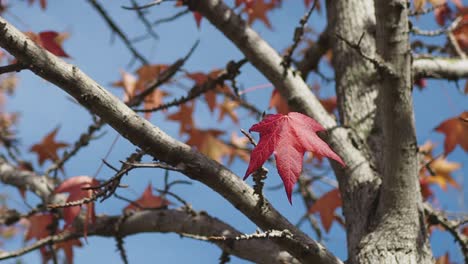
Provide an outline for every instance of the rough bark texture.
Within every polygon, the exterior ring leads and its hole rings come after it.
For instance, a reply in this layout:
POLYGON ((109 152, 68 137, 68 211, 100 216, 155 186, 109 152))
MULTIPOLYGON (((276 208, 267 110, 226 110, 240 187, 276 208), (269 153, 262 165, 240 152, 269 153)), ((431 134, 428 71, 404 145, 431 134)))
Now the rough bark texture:
POLYGON ((341 123, 349 128, 349 136, 358 150, 371 162, 371 169, 355 173, 337 173, 343 200, 343 211, 346 221, 348 249, 350 256, 355 256, 359 251, 359 245, 363 236, 367 234, 371 218, 375 211, 380 179, 378 175, 378 158, 380 154, 380 148, 379 139, 381 135, 381 130, 376 123, 375 101, 377 96, 377 84, 380 80, 378 73, 373 65, 359 54, 356 49, 351 47, 346 42, 339 39, 344 39, 353 43, 359 43, 359 47, 367 56, 375 56, 375 25, 374 8, 372 0, 342 1, 327 1, 327 11, 329 26, 334 35, 332 43, 333 53, 333 64, 335 71, 336 87, 341 123))
POLYGON ((371 230, 362 241, 360 252, 354 258, 355 262, 362 263, 432 263, 432 257, 428 247, 428 238, 425 227, 418 177, 417 146, 413 112, 412 93, 411 58, 409 39, 408 2, 401 0, 375 0, 377 24, 376 37, 377 52, 391 71, 381 70, 380 74, 382 79, 379 89, 378 111, 381 117, 383 136, 383 154, 381 158, 383 162, 382 179, 377 214, 372 220, 371 230))

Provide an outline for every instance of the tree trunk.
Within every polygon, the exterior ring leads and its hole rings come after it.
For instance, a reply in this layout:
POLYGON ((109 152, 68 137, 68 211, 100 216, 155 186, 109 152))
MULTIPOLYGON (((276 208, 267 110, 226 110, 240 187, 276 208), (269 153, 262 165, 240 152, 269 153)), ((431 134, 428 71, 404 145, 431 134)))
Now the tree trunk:
POLYGON ((349 263, 432 263, 432 256, 429 249, 418 179, 417 148, 414 124, 412 99, 411 60, 408 32, 408 9, 405 1, 375 1, 370 0, 340 1, 327 1, 327 11, 331 33, 335 35, 333 43, 333 64, 335 69, 336 85, 341 121, 344 127, 349 127, 354 144, 370 162, 373 174, 350 174, 346 172, 337 174, 343 201, 343 210, 346 220, 349 263))

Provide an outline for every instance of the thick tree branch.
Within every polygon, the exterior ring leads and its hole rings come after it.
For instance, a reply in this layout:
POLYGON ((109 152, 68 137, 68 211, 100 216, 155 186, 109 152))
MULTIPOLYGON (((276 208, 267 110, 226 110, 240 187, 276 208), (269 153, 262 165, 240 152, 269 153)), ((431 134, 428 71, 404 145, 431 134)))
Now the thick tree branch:
POLYGON ((445 79, 454 80, 462 78, 468 78, 468 60, 464 59, 452 58, 416 58, 413 63, 413 71, 414 79, 427 78, 441 79, 445 79))
MULTIPOLYGON (((149 233, 153 232, 164 233, 175 233, 183 235, 206 237, 239 236, 243 234, 222 221, 210 216, 203 212, 196 213, 181 209, 181 210, 174 209, 172 210, 149 210, 137 212, 125 217, 122 222, 122 216, 100 216, 96 219, 96 223, 88 225, 88 236, 112 237, 116 236, 115 229, 118 224, 119 236, 123 237, 143 233, 149 233)), ((256 263, 298 263, 286 252, 281 250, 273 241, 253 239, 250 240, 206 240, 212 242, 228 253, 256 263)), ((83 237, 83 227, 82 222, 76 221, 74 226, 76 230, 72 233, 66 232, 39 240, 32 244, 24 248, 10 252, 4 252, 0 253, 0 260, 11 258, 26 254, 43 246, 71 239, 83 237)))
MULTIPOLYGON (((67 63, 51 54, 38 46, 17 29, 0 17, 0 46, 9 52, 22 62, 28 64, 34 73, 55 84, 72 96, 81 104, 93 113, 99 116, 131 142, 155 158, 168 164, 181 169, 184 174, 195 180, 202 182, 220 194, 261 228, 265 230, 290 230, 295 240, 299 241, 301 246, 288 240, 276 242, 295 257, 304 262, 311 263, 342 263, 321 245, 300 231, 277 211, 265 199, 262 210, 257 206, 259 200, 250 187, 236 175, 222 165, 194 150, 185 144, 172 138, 130 109, 123 103, 76 67, 67 63)), ((320 105, 319 101, 315 99, 313 105, 319 106, 323 115, 322 120, 327 127, 333 126, 334 122, 320 105)), ((299 77, 303 85, 303 88, 310 92, 299 77)))
POLYGON ((49 199, 50 196, 55 187, 54 181, 52 179, 45 176, 39 176, 33 172, 24 170, 20 170, 9 163, 5 159, 0 157, 0 181, 6 184, 14 186, 23 189, 31 191, 41 198, 45 202, 51 202, 49 199))

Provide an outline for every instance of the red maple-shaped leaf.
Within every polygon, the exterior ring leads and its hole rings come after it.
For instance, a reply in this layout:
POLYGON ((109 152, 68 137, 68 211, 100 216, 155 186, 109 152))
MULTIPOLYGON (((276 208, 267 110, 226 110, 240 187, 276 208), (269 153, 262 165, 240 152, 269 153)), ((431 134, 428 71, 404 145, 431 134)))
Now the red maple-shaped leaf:
MULTIPOLYGON (((78 201, 83 199, 92 197, 94 191, 90 190, 84 190, 84 188, 97 186, 99 183, 97 180, 88 176, 75 176, 64 181, 55 189, 54 193, 69 193, 69 195, 66 202, 78 201)), ((80 214, 81 210, 81 205, 66 207, 63 210, 65 223, 65 227, 71 226, 76 217, 80 214)), ((85 235, 87 232, 87 223, 95 223, 95 218, 94 203, 86 203, 86 214, 84 228, 85 235)))
POLYGON ((260 132, 260 141, 251 154, 249 165, 244 178, 245 179, 252 173, 262 166, 267 159, 274 153, 278 172, 283 181, 289 202, 291 203, 291 195, 294 184, 296 183, 302 170, 304 152, 310 151, 319 155, 328 157, 339 162, 342 166, 346 166, 342 160, 316 133, 325 130, 322 125, 311 118, 300 113, 295 112, 291 112, 286 115, 278 114, 272 115, 268 115, 259 123, 252 126, 249 131, 260 132))
POLYGON ((445 134, 446 136, 444 143, 444 150, 445 154, 452 152, 455 148, 458 143, 465 151, 468 151, 468 111, 466 111, 460 115, 460 116, 448 119, 443 122, 437 127, 434 129, 438 132, 445 134))
POLYGON ((27 219, 29 223, 26 233, 25 237, 25 241, 28 241, 34 238, 38 240, 46 237, 50 235, 51 233, 51 228, 54 222, 54 217, 52 214, 46 213, 39 213, 29 216, 28 219, 27 219))
POLYGON ((55 128, 55 129, 44 137, 40 143, 33 145, 30 149, 31 152, 36 152, 38 156, 38 161, 41 166, 46 160, 48 160, 55 161, 59 159, 58 157, 57 150, 65 147, 69 145, 63 142, 59 142, 55 141, 55 137, 58 131, 58 128, 55 128))
POLYGON ((318 212, 320 216, 321 221, 324 228, 327 232, 330 230, 332 223, 335 218, 334 211, 339 207, 341 207, 342 203, 341 197, 338 189, 333 189, 325 194, 316 201, 309 209, 310 214, 318 212))
POLYGON ((154 209, 163 207, 167 206, 171 203, 170 202, 161 196, 159 196, 153 195, 152 186, 151 182, 145 190, 140 198, 136 200, 127 206, 124 210, 125 212, 130 211, 138 211, 144 209, 154 209))

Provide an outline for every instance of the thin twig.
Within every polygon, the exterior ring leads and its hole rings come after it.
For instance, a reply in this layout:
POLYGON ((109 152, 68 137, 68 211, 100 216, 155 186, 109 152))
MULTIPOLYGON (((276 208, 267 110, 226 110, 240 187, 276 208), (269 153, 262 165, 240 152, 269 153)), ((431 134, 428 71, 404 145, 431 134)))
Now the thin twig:
POLYGON ((187 14, 190 13, 190 10, 187 9, 187 10, 182 11, 175 14, 171 16, 165 18, 159 19, 152 23, 155 25, 155 26, 160 24, 170 22, 175 20, 182 16, 187 14))
POLYGON ((131 10, 140 10, 144 9, 157 5, 158 5, 165 1, 163 0, 155 0, 147 4, 140 6, 133 4, 134 5, 130 7, 128 6, 120 6, 124 9, 131 10))
MULTIPOLYGON (((135 8, 137 9, 133 9, 137 12, 137 14, 140 20, 146 28, 147 31, 149 35, 150 35, 156 39, 159 39, 159 35, 154 31, 153 27, 146 17, 142 10, 139 8, 135 8)), ((138 7, 138 5, 136 1, 135 0, 131 0, 133 7, 138 7)))
POLYGON ((174 106, 178 106, 196 98, 224 83, 224 81, 229 80, 236 77, 237 72, 235 71, 244 65, 247 61, 245 58, 235 63, 235 67, 231 67, 226 70, 215 79, 208 79, 204 84, 200 85, 196 85, 191 89, 187 95, 177 98, 170 102, 159 106, 154 108, 146 109, 134 109, 135 112, 154 112, 169 108, 174 106))
POLYGON ((4 66, 0 66, 0 74, 8 73, 13 72, 20 72, 21 70, 28 69, 28 66, 25 65, 21 63, 15 63, 13 64, 12 64, 4 66))
POLYGON ((300 19, 299 26, 295 28, 294 34, 293 37, 293 43, 291 47, 287 50, 286 54, 283 58, 281 64, 285 69, 285 73, 290 66, 292 61, 292 56, 294 52, 302 38, 304 34, 304 30, 305 26, 317 4, 318 0, 314 0, 313 4, 306 14, 300 19))
POLYGON ((97 1, 98 0, 88 0, 88 1, 98 12, 104 19, 113 32, 117 34, 121 39, 130 51, 141 63, 146 65, 149 64, 147 59, 143 58, 145 57, 139 53, 128 38, 112 19, 110 17, 105 10, 97 1))
POLYGON ((440 224, 446 230, 451 234, 458 243, 460 247, 466 263, 468 263, 468 237, 462 233, 458 231, 459 224, 457 221, 453 221, 444 216, 442 212, 436 211, 430 204, 424 203, 424 210, 427 216, 428 216, 428 220, 431 225, 435 225, 440 224))

